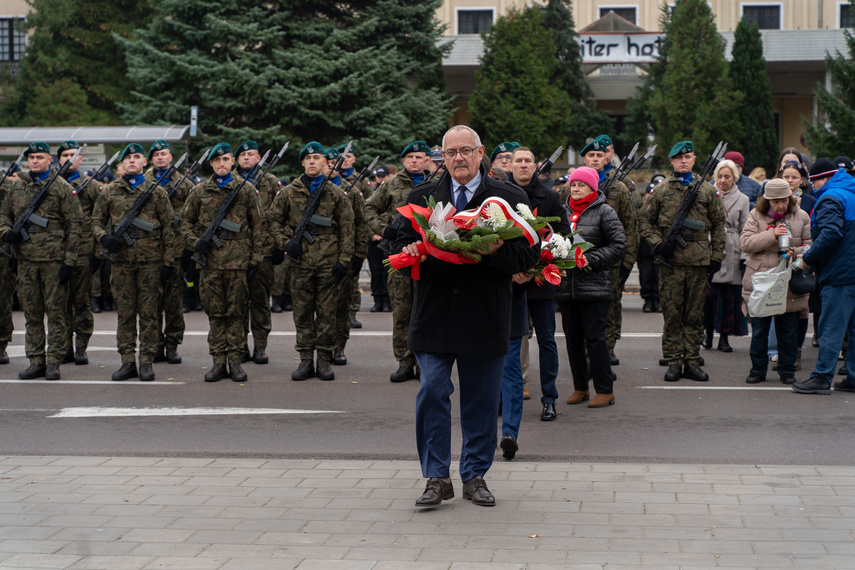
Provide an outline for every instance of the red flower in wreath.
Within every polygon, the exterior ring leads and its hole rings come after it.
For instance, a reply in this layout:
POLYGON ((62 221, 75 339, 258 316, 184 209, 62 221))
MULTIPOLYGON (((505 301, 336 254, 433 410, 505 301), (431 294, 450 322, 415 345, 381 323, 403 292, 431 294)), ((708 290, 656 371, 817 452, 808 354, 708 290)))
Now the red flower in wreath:
POLYGON ((545 280, 553 285, 559 285, 561 281, 561 271, 556 265, 550 264, 544 268, 543 272, 543 276, 545 280))
POLYGON ((551 250, 545 248, 541 250, 541 261, 542 261, 546 263, 550 263, 554 260, 554 256, 551 250))
POLYGON ((582 269, 588 265, 588 263, 581 248, 582 247, 577 247, 574 256, 576 264, 576 268, 582 269))

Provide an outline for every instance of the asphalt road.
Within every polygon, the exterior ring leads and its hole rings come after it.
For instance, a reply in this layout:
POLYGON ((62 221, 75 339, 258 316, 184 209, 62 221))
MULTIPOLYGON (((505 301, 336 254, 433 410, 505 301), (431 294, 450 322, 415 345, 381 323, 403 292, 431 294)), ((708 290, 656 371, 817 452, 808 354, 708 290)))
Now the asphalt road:
MULTIPOLYGON (((187 314, 187 335, 180 351, 184 359, 181 365, 156 364, 156 383, 110 382, 110 375, 121 363, 115 348, 115 312, 97 315, 88 366, 62 365, 62 382, 17 381, 17 372, 25 367, 22 312, 14 313, 16 332, 9 349, 13 363, 0 367, 0 454, 210 456, 415 459, 414 404, 418 381, 392 385, 387 378, 396 367, 391 352, 391 314, 369 314, 370 297, 363 296, 362 329, 354 332, 346 351, 350 364, 335 368, 336 381, 292 382, 289 374, 297 366, 291 313, 275 314, 269 365, 246 364, 249 382, 206 384, 201 379, 210 363, 206 345, 207 319, 202 312, 187 314)), ((731 339, 735 352, 703 351, 712 380, 707 385, 684 380, 675 385, 663 383, 659 362, 661 315, 641 313, 641 298, 628 293, 624 298, 624 337, 618 344, 616 405, 597 410, 563 403, 573 390, 562 336, 558 341, 561 355, 559 417, 555 422, 541 422, 536 358, 532 358, 529 387, 534 395, 524 406, 517 460, 699 463, 854 464, 855 440, 851 434, 855 395, 834 392, 829 396, 796 395, 770 374, 771 381, 753 388, 746 385, 749 337, 731 339)), ((808 377, 817 353, 807 341, 799 380, 808 377)), ((455 431, 452 449, 459 449, 459 432, 455 431)))

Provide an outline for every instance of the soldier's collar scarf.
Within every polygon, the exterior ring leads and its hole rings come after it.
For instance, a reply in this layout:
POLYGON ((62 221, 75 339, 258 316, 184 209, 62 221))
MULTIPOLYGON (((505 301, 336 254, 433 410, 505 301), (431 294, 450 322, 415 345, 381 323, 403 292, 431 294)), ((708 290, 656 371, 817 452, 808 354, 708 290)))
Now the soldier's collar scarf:
POLYGON ((167 183, 172 179, 163 179, 163 176, 167 173, 168 169, 161 170, 159 169, 154 169, 154 173, 156 178, 159 182, 166 183, 167 183))
POLYGON ((692 170, 686 173, 680 174, 674 173, 675 178, 680 181, 683 186, 686 186, 692 182, 693 176, 692 170))
POLYGON ((340 186, 340 182, 341 182, 340 176, 335 176, 335 177, 330 179, 331 182, 337 186, 340 186))
POLYGON ((408 172, 408 174, 416 186, 420 184, 424 181, 424 174, 420 172, 415 174, 411 173, 408 172))
POLYGON ((318 175, 320 176, 310 178, 311 182, 310 181, 309 189, 310 193, 314 193, 314 192, 320 185, 324 177, 323 175, 318 175))
POLYGON ((239 168, 238 172, 243 179, 248 179, 251 169, 249 170, 245 170, 241 168, 239 168))
POLYGON ((123 179, 132 187, 130 188, 134 189, 138 186, 144 182, 145 178, 144 174, 140 173, 141 174, 134 175, 124 174, 123 179))
POLYGON ((79 171, 75 171, 70 173, 68 172, 65 173, 64 177, 66 181, 71 182, 79 178, 81 176, 80 175, 79 171))
POLYGON ((31 171, 29 173, 30 179, 31 177, 32 182, 37 183, 47 178, 50 174, 49 169, 41 173, 35 173, 31 171))
POLYGON ((220 189, 223 189, 228 183, 232 181, 232 176, 230 171, 226 176, 222 177, 215 176, 214 178, 220 189))
POLYGON ((607 170, 605 167, 603 170, 599 171, 599 184, 603 183, 607 177, 607 170))
POLYGON ((353 174, 354 170, 355 169, 351 167, 351 168, 342 171, 341 173, 344 178, 348 178, 353 174))
POLYGON ((604 172, 606 173, 613 168, 612 164, 610 163, 608 163, 604 166, 603 171, 604 172))

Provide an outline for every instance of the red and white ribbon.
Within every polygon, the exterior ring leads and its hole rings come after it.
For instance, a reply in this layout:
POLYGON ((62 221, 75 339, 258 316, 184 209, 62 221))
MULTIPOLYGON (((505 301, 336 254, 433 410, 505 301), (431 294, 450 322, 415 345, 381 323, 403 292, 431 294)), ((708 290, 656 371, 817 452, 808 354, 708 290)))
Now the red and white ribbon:
POLYGON ((461 225, 468 225, 473 221, 483 216, 488 205, 493 204, 499 207, 503 212, 506 218, 512 221, 514 226, 522 229, 524 235, 531 246, 537 244, 540 240, 537 231, 533 229, 531 225, 503 199, 499 197, 492 197, 485 200, 478 208, 465 210, 454 215, 453 219, 461 221, 461 225))

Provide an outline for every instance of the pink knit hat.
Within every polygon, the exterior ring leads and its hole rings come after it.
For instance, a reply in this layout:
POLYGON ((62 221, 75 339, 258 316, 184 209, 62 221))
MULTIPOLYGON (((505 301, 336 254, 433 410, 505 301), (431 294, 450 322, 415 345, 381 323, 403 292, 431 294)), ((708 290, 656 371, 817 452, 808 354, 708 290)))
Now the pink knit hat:
POLYGON ((599 184, 599 173, 593 168, 583 166, 575 169, 571 174, 568 180, 568 187, 573 181, 577 180, 582 182, 589 186, 592 190, 596 192, 599 184))

